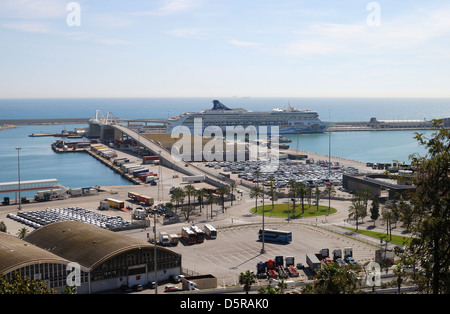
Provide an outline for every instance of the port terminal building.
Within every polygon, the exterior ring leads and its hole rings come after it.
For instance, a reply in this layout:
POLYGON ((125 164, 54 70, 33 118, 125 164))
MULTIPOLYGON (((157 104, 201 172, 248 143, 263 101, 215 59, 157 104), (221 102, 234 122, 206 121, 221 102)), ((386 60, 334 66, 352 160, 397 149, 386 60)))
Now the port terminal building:
POLYGON ((387 191, 387 196, 391 199, 396 199, 400 195, 410 192, 414 191, 416 187, 412 185, 401 184, 395 180, 391 179, 389 175, 383 174, 360 174, 356 175, 344 174, 343 177, 343 188, 352 192, 370 189, 375 196, 381 197, 385 196, 387 191))
POLYGON ((171 275, 179 275, 181 271, 181 255, 162 247, 156 247, 156 260, 155 256, 155 245, 142 241, 82 222, 72 221, 63 221, 49 224, 34 231, 22 240, 14 236, 0 233, 0 270, 5 278, 12 278, 16 274, 33 279, 40 279, 47 283, 48 288, 54 288, 60 293, 67 284, 66 278, 74 270, 67 265, 79 265, 79 285, 76 291, 81 294, 90 294, 117 289, 124 285, 132 286, 136 284, 144 285, 150 282, 167 280, 171 275), (156 262, 157 273, 154 272, 156 262))

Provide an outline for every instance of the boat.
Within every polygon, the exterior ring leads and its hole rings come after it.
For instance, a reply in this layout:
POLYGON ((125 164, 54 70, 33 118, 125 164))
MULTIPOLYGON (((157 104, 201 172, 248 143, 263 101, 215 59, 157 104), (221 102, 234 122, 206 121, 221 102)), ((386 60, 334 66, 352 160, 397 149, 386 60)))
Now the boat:
POLYGON ((201 118, 201 123, 202 131, 208 127, 219 127, 223 132, 227 132, 227 127, 234 127, 241 126, 244 128, 254 125, 258 132, 260 127, 267 126, 267 133, 270 133, 271 127, 279 126, 279 134, 294 134, 323 133, 328 126, 326 123, 321 121, 317 112, 312 110, 304 109, 297 109, 289 104, 287 108, 276 108, 270 111, 251 111, 241 108, 229 108, 223 104, 218 100, 213 100, 213 108, 208 110, 203 110, 200 112, 187 112, 175 117, 169 118, 167 132, 170 133, 178 126, 183 126, 188 127, 192 135, 194 133, 195 119, 201 118))

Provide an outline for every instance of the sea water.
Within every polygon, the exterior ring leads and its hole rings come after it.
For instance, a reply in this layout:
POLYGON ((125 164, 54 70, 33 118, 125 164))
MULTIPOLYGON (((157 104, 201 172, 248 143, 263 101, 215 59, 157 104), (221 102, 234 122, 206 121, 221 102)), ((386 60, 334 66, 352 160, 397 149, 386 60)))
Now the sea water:
MULTIPOLYGON (((57 154, 51 148, 54 137, 28 137, 34 133, 58 133, 63 129, 72 130, 76 127, 84 127, 88 125, 27 125, 0 131, 0 182, 18 181, 18 155, 16 147, 20 147, 20 164, 21 180, 58 179, 59 183, 69 188, 96 186, 113 186, 130 184, 131 183, 86 153, 71 153, 57 154)), ((369 121, 373 116, 380 120, 418 120, 450 117, 450 99, 404 99, 322 98, 244 98, 233 97, 218 99, 230 108, 244 108, 248 110, 270 110, 276 107, 281 108, 288 105, 317 111, 321 120, 338 122, 355 121, 369 121)), ((166 118, 190 111, 194 112, 212 108, 212 99, 202 98, 166 98, 98 99, 9 99, 0 100, 0 119, 67 118, 91 118, 98 108, 105 116, 109 111, 116 117, 127 119, 140 118, 166 118)), ((416 131, 389 131, 334 132, 330 134, 285 135, 293 141, 288 145, 292 148, 366 162, 391 162, 395 160, 408 163, 411 153, 425 154, 424 148, 419 146, 414 137, 416 131)), ((429 136, 433 131, 419 131, 429 136)))

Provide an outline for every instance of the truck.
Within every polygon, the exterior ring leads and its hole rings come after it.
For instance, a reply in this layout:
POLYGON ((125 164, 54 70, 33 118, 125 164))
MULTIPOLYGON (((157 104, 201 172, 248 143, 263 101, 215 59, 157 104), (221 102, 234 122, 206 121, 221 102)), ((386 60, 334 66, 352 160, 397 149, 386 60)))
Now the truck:
POLYGON ((199 290, 198 287, 197 283, 194 283, 196 282, 185 280, 187 281, 183 281, 183 289, 186 291, 199 290))
POLYGON ((50 190, 38 191, 35 196, 35 200, 37 201, 41 201, 60 200, 64 199, 66 195, 66 193, 64 190, 60 189, 52 189, 50 190))
POLYGON ((306 261, 309 267, 312 271, 316 271, 316 270, 321 268, 321 263, 317 257, 316 255, 311 253, 306 255, 306 261))
POLYGON ((159 234, 159 240, 160 244, 164 246, 168 246, 170 244, 169 237, 167 233, 168 232, 161 231, 159 234))
POLYGON ((340 249, 335 249, 335 251, 334 249, 332 253, 333 255, 333 260, 335 261, 339 259, 342 259, 342 250, 340 249))
POLYGON ((110 208, 110 203, 107 201, 100 201, 100 204, 98 208, 100 210, 109 210, 110 208))
POLYGON ((352 248, 350 247, 344 247, 343 253, 344 257, 343 255, 344 261, 346 261, 347 262, 349 257, 353 257, 352 250, 352 248))
POLYGON ((103 200, 107 202, 110 204, 110 208, 119 209, 125 208, 124 201, 122 201, 110 198, 106 198, 108 199, 103 200))
POLYGON ((395 256, 395 253, 396 252, 383 249, 379 249, 375 251, 375 262, 376 262, 383 265, 393 265, 395 256))
POLYGON ((139 220, 143 220, 147 217, 147 213, 144 209, 140 208, 136 208, 132 215, 133 219, 139 220))
POLYGON ((133 176, 136 177, 141 177, 139 176, 147 173, 149 173, 149 169, 143 168, 144 169, 140 169, 133 171, 133 176))
POLYGON ((267 270, 266 263, 261 261, 257 263, 257 275, 256 275, 258 279, 263 279, 267 278, 267 270))
POLYGON ((170 245, 176 246, 178 244, 179 240, 179 236, 176 234, 169 234, 169 241, 170 245))
POLYGON ((159 163, 159 156, 144 156, 143 159, 143 163, 146 164, 150 164, 154 163, 158 161, 159 163))
POLYGON ((206 178, 205 175, 199 175, 195 176, 186 176, 182 177, 182 182, 193 183, 199 182, 203 182, 205 179, 206 178))

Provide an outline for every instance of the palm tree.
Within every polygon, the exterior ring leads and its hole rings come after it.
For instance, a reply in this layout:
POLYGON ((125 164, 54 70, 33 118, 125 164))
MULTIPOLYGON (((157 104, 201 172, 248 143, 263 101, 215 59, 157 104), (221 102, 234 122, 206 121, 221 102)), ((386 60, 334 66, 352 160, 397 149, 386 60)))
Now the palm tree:
POLYGON ((297 192, 301 201, 302 207, 302 215, 304 212, 304 200, 308 192, 307 187, 303 184, 305 183, 300 182, 298 183, 297 192))
POLYGON ((231 207, 233 204, 234 192, 236 188, 236 184, 235 182, 231 182, 229 186, 231 197, 231 207))
POLYGON ((317 185, 315 189, 313 192, 314 196, 316 197, 316 201, 317 211, 319 210, 319 204, 320 198, 322 194, 322 193, 317 185))
POLYGON ((215 198, 212 192, 213 191, 209 191, 207 199, 211 206, 211 214, 210 216, 212 219, 213 215, 213 205, 215 202, 215 198))
POLYGON ((244 273, 241 272, 239 276, 239 284, 243 285, 244 286, 243 289, 246 293, 247 295, 249 291, 250 291, 252 284, 256 283, 255 276, 251 271, 248 270, 244 273))
POLYGON ((178 187, 176 188, 175 188, 173 192, 171 197, 171 201, 176 203, 177 204, 176 208, 178 209, 179 205, 184 202, 184 197, 185 199, 186 194, 183 189, 182 189, 178 187))
POLYGON ((229 194, 230 192, 230 188, 227 186, 220 186, 217 190, 218 194, 221 196, 222 204, 222 211, 224 214, 224 206, 225 198, 225 194, 229 194))
POLYGON ((203 200, 206 193, 205 189, 203 188, 196 191, 196 192, 198 199, 198 200, 200 204, 200 212, 201 214, 201 210, 203 206, 203 200))
POLYGON ((29 230, 24 227, 20 229, 19 229, 17 233, 18 238, 21 239, 25 238, 28 235, 29 231, 29 230))
POLYGON ((336 193, 336 191, 333 185, 331 183, 325 187, 324 195, 328 195, 329 201, 329 210, 330 212, 331 204, 331 197, 335 195, 336 193))
POLYGON ((250 198, 255 198, 255 212, 257 212, 258 197, 261 197, 263 195, 262 190, 258 185, 254 186, 253 186, 250 191, 250 198))
POLYGON ((356 219, 356 230, 358 230, 358 219, 363 216, 364 210, 365 209, 364 204, 355 199, 352 201, 352 205, 349 208, 349 218, 352 218, 356 219))
POLYGON ((275 183, 274 181, 275 179, 273 175, 272 175, 268 177, 270 189, 269 192, 269 194, 271 198, 272 203, 272 207, 271 211, 273 211, 274 207, 274 202, 278 199, 278 195, 277 195, 275 187, 275 183))
POLYGON ((195 187, 193 185, 189 184, 190 185, 185 186, 184 190, 186 195, 188 198, 188 206, 192 205, 191 204, 191 197, 193 197, 195 195, 196 191, 195 187))

